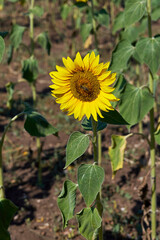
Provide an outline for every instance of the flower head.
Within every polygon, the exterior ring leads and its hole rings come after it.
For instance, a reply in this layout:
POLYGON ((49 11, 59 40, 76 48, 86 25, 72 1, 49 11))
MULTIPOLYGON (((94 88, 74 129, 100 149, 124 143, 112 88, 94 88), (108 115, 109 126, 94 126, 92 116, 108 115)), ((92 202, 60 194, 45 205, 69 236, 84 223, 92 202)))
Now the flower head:
POLYGON ((111 73, 111 71, 107 71, 109 66, 109 62, 105 63, 99 63, 99 55, 95 57, 95 53, 88 54, 82 59, 80 53, 78 52, 74 61, 73 61, 68 57, 62 59, 65 67, 56 66, 57 71, 50 72, 50 75, 52 78, 53 85, 49 86, 53 89, 51 94, 56 98, 56 102, 60 104, 60 110, 68 111, 68 115, 74 114, 74 117, 80 120, 85 114, 88 120, 92 114, 95 121, 97 121, 97 114, 102 118, 101 110, 105 111, 114 110, 110 102, 111 101, 119 101, 111 92, 115 89, 109 86, 116 80, 116 73, 111 73))

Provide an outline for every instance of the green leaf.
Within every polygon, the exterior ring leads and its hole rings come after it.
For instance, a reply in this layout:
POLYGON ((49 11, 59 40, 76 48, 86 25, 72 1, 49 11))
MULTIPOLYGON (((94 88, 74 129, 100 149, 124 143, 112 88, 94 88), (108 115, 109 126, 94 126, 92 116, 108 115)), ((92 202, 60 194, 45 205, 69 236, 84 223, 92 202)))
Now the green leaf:
POLYGON ((114 20, 113 28, 112 29, 114 35, 118 30, 119 30, 123 28, 124 28, 125 25, 124 20, 124 12, 120 12, 116 17, 114 20))
POLYGON ((95 15, 95 17, 97 21, 99 24, 107 27, 109 24, 109 15, 106 10, 102 8, 101 10, 100 8, 100 12, 99 10, 95 15))
POLYGON ((66 227, 69 220, 74 216, 74 212, 76 201, 76 193, 77 185, 71 181, 70 180, 66 180, 64 183, 62 191, 58 197, 57 202, 58 202, 58 206, 61 211, 63 220, 63 225, 64 229, 66 227))
POLYGON ((141 34, 145 33, 147 29, 147 25, 148 21, 147 22, 147 17, 145 17, 140 21, 139 26, 137 26, 139 34, 141 34))
MULTIPOLYGON (((118 98, 121 99, 122 92, 127 83, 127 82, 123 75, 121 74, 120 74, 114 86, 115 90, 114 88, 113 94, 118 98)), ((118 105, 119 101, 115 101, 117 102, 112 102, 112 105, 114 109, 117 105, 118 105)))
POLYGON ((5 38, 8 34, 8 32, 6 31, 4 32, 0 32, 0 36, 3 38, 5 38))
POLYGON ((35 82, 38 76, 38 63, 36 59, 32 56, 31 57, 23 61, 22 66, 22 77, 25 79, 30 83, 31 83, 35 82))
POLYGON ((124 14, 125 22, 125 26, 128 26, 134 23, 139 21, 144 15, 146 11, 146 4, 147 4, 146 0, 127 0, 126 3, 124 14))
POLYGON ((10 39, 12 46, 16 49, 17 49, 22 41, 22 39, 24 32, 26 28, 26 27, 21 26, 16 24, 14 24, 11 31, 10 39))
POLYGON ((101 217, 100 217, 97 209, 92 207, 93 208, 85 208, 80 212, 77 214, 76 214, 79 226, 79 230, 80 234, 88 240, 95 240, 97 237, 98 233, 98 229, 100 228, 102 220, 101 217))
POLYGON ((42 46, 40 47, 44 48, 47 52, 49 56, 50 54, 51 45, 49 40, 48 33, 47 32, 44 32, 40 33, 37 37, 37 42, 42 46))
POLYGON ((40 18, 41 17, 43 16, 44 10, 42 7, 38 6, 34 6, 34 8, 30 9, 29 8, 29 13, 31 13, 40 18))
POLYGON ((49 135, 57 135, 58 132, 56 128, 51 125, 42 115, 35 111, 25 111, 25 112, 27 116, 24 126, 25 130, 32 136, 41 137, 45 137, 49 135))
POLYGON ((122 93, 119 105, 119 109, 120 113, 124 118, 131 126, 134 125, 143 119, 144 117, 150 110, 153 107, 154 103, 154 99, 152 95, 147 87, 142 87, 138 88, 128 83, 127 83, 122 93))
POLYGON ((18 209, 10 200, 6 199, 0 199, 0 239, 5 240, 11 240, 10 235, 8 231, 8 228, 13 217, 17 211, 18 209))
POLYGON ((160 145, 160 128, 159 130, 155 132, 155 140, 158 145, 160 145))
POLYGON ((125 152, 126 142, 126 136, 124 136, 112 135, 111 141, 112 139, 112 144, 109 148, 109 154, 111 162, 112 170, 112 177, 113 179, 116 173, 119 169, 123 168, 124 150, 125 152))
POLYGON ((160 145, 160 119, 158 119, 158 125, 156 130, 154 134, 155 134, 155 139, 156 143, 160 145))
POLYGON ((111 64, 109 69, 116 72, 123 71, 125 69, 127 69, 127 65, 128 61, 133 54, 135 50, 135 48, 130 42, 126 40, 122 40, 122 41, 118 43, 118 44, 113 52, 112 57, 111 64))
POLYGON ((84 134, 80 132, 73 132, 70 136, 70 137, 67 144, 66 153, 66 163, 65 168, 66 168, 73 162, 82 155, 83 155, 87 148, 88 148, 89 144, 89 139, 88 134, 84 134))
POLYGON ((87 6, 88 6, 87 2, 76 2, 75 5, 76 6, 79 8, 83 8, 87 6))
POLYGON ((160 37, 153 37, 151 38, 145 38, 138 41, 136 45, 136 51, 143 62, 146 63, 154 75, 157 72, 160 64, 160 37))
POLYGON ((78 184, 80 192, 81 192, 85 202, 87 206, 90 206, 96 198, 96 197, 99 191, 100 193, 101 186, 104 180, 104 169, 101 167, 96 165, 88 164, 82 164, 78 169, 78 184))
POLYGON ((12 60, 14 48, 10 43, 7 53, 7 63, 10 64, 12 60))
POLYGON ((70 7, 67 3, 63 3, 65 4, 62 4, 61 11, 61 16, 64 21, 66 20, 69 14, 72 9, 71 6, 70 7))
POLYGON ((2 60, 5 49, 5 43, 2 37, 0 35, 0 63, 2 60))
POLYGON ((153 11, 152 12, 151 17, 153 21, 157 21, 160 17, 160 7, 158 8, 157 8, 153 11))
POLYGON ((112 110, 107 112, 101 111, 102 115, 105 118, 98 118, 103 122, 105 122, 109 124, 120 125, 129 125, 129 124, 121 115, 118 111, 114 109, 115 110, 112 110))
POLYGON ((131 26, 125 29, 125 30, 120 33, 120 36, 121 40, 127 40, 132 43, 137 40, 137 39, 139 35, 139 29, 135 26, 131 26))
MULTIPOLYGON (((88 120, 85 116, 84 121, 83 119, 81 126, 82 124, 83 129, 87 130, 88 131, 93 131, 92 126, 91 116, 88 120)), ((104 129, 105 127, 106 129, 107 123, 103 122, 99 120, 98 119, 97 131, 100 131, 104 129)))
POLYGON ((82 37, 83 42, 85 42, 88 37, 89 36, 92 29, 92 24, 90 23, 86 23, 84 24, 83 25, 82 23, 80 32, 82 37))
POLYGON ((152 6, 153 10, 154 9, 158 7, 160 7, 160 1, 158 0, 152 0, 152 4, 151 2, 152 6))

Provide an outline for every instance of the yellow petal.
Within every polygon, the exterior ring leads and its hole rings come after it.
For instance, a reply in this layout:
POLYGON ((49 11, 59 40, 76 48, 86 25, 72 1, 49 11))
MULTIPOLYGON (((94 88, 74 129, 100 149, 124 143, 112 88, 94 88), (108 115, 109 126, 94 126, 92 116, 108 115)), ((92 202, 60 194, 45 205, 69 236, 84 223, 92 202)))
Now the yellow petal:
POLYGON ((90 115, 90 111, 89 102, 84 102, 83 109, 84 116, 85 114, 88 120, 89 119, 91 114, 90 115))
POLYGON ((81 56, 79 52, 76 54, 76 57, 74 61, 76 68, 81 69, 85 68, 84 67, 84 64, 81 56))
POLYGON ((71 92, 69 92, 63 95, 63 96, 58 98, 56 101, 58 104, 59 102, 59 104, 68 102, 72 97, 73 96, 71 92))
POLYGON ((113 95, 114 94, 108 93, 101 92, 101 95, 105 98, 110 101, 117 101, 120 100, 113 95))
POLYGON ((92 63, 95 58, 95 54, 93 50, 92 53, 90 55, 90 67, 92 63))
POLYGON ((94 69, 92 71, 95 75, 99 75, 101 72, 103 68, 103 63, 100 64, 94 69))
POLYGON ((74 116, 77 120, 78 117, 80 121, 81 120, 82 110, 82 101, 79 101, 76 106, 74 112, 74 116))
POLYGON ((53 78, 55 79, 51 79, 54 84, 61 86, 65 86, 69 84, 70 84, 70 82, 65 80, 57 79, 59 78, 53 78))
POLYGON ((111 73, 111 71, 108 71, 106 72, 96 78, 101 81, 102 81, 106 79, 111 73))
POLYGON ((115 88, 111 87, 107 86, 109 85, 100 84, 100 89, 102 90, 101 93, 102 91, 106 93, 110 93, 114 91, 115 88))
POLYGON ((106 70, 109 68, 110 62, 108 62, 103 65, 103 69, 107 69, 106 70))
POLYGON ((66 80, 71 79, 69 78, 73 75, 67 75, 60 72, 55 71, 51 71, 53 72, 50 72, 50 76, 53 78, 58 78, 59 79, 66 80))
POLYGON ((62 58, 62 59, 64 66, 72 73, 75 69, 75 65, 71 58, 69 57, 66 58, 68 59, 62 58))
POLYGON ((98 66, 99 62, 99 55, 97 55, 92 62, 91 66, 90 64, 90 69, 93 70, 98 66))
POLYGON ((98 99, 102 102, 100 103, 104 103, 105 104, 107 109, 113 109, 113 108, 109 100, 105 98, 104 97, 102 94, 99 94, 98 99))
POLYGON ((69 76, 73 76, 72 75, 65 67, 63 67, 56 65, 56 68, 59 73, 69 76))
POLYGON ((89 57, 89 53, 83 58, 84 68, 86 71, 89 70, 90 64, 89 57))
POLYGON ((99 121, 97 119, 97 114, 95 105, 94 101, 92 102, 90 102, 91 113, 95 121, 99 121))
POLYGON ((58 88, 54 90, 53 91, 54 94, 62 94, 68 92, 70 90, 70 86, 60 87, 58 85, 58 88))

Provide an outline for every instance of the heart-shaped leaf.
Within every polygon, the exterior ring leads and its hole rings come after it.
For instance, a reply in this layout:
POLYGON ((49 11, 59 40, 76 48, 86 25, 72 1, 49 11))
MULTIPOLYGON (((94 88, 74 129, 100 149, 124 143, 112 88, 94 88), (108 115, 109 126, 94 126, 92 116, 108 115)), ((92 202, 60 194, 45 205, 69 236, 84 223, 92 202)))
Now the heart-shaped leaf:
POLYGON ((32 56, 31 57, 23 61, 22 66, 22 77, 28 81, 30 83, 31 83, 35 82, 38 76, 38 63, 36 59, 32 56))
POLYGON ((111 111, 113 110, 106 112, 102 111, 102 114, 104 118, 100 118, 101 121, 104 122, 109 123, 107 124, 122 125, 129 125, 129 124, 121 115, 117 110, 115 110, 111 111))
POLYGON ((48 33, 47 32, 43 32, 39 34, 37 38, 37 42, 41 45, 41 47, 47 51, 48 55, 50 55, 50 53, 51 45, 49 40, 48 33))
POLYGON ((145 0, 127 0, 125 6, 124 16, 125 18, 125 26, 128 26, 134 23, 139 21, 144 15, 146 11, 146 9, 147 1, 145 0))
POLYGON ((26 111, 27 117, 24 126, 25 130, 32 136, 41 137, 45 137, 52 134, 57 135, 58 132, 56 128, 51 125, 42 115, 35 111, 26 111))
POLYGON ((80 31, 82 38, 83 42, 85 42, 88 37, 89 36, 92 29, 92 24, 90 23, 84 23, 86 24, 82 24, 81 27, 81 31, 80 31))
POLYGON ((157 72, 160 65, 160 37, 154 37, 152 38, 144 38, 138 41, 136 45, 136 51, 138 54, 138 55, 142 61, 142 62, 146 63, 154 75, 157 72))
POLYGON ((90 164, 82 164, 78 169, 78 185, 81 193, 87 206, 89 206, 92 204, 101 188, 101 186, 104 180, 104 169, 99 166, 90 164))
POLYGON ((10 200, 6 199, 0 199, 0 239, 5 240, 11 240, 10 235, 8 231, 8 228, 13 217, 17 211, 18 209, 10 200))
POLYGON ((112 170, 112 177, 113 179, 116 173, 119 169, 123 168, 124 153, 126 145, 126 137, 124 136, 112 135, 112 144, 109 148, 109 154, 111 162, 112 170))
POLYGON ((66 180, 64 183, 62 191, 58 197, 57 202, 58 202, 58 206, 61 211, 63 220, 63 227, 65 228, 67 225, 68 220, 69 220, 74 216, 74 212, 76 201, 76 193, 77 185, 71 181, 70 180, 66 180))
POLYGON ((113 52, 112 57, 111 64, 109 69, 115 72, 120 72, 127 68, 127 65, 128 61, 135 51, 135 47, 127 40, 122 40, 122 41, 118 43, 118 44, 113 52))
POLYGON ((70 137, 67 144, 66 153, 66 163, 65 168, 67 167, 78 158, 85 152, 89 145, 89 138, 88 134, 84 134, 80 132, 73 132, 70 136, 70 137))
POLYGON ((11 45, 16 49, 17 49, 22 41, 22 39, 24 32, 26 28, 26 27, 15 24, 14 24, 12 28, 10 37, 11 45))
POLYGON ((78 222, 79 226, 79 231, 83 237, 88 240, 93 240, 97 239, 98 231, 99 227, 100 228, 102 220, 100 216, 99 215, 98 210, 95 208, 84 208, 81 212, 76 215, 77 217, 78 222))
POLYGON ((144 117, 150 110, 153 107, 154 103, 154 99, 152 95, 147 87, 142 87, 138 88, 128 83, 127 83, 123 91, 122 92, 121 98, 119 104, 119 109, 120 113, 122 116, 131 126, 134 125, 143 119, 144 117))

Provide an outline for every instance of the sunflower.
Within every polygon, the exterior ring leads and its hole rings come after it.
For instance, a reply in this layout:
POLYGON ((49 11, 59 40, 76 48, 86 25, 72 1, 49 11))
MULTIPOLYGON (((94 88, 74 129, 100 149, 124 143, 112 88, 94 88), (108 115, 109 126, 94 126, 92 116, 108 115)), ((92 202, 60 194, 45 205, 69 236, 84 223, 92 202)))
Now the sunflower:
POLYGON ((85 114, 88 120, 92 115, 95 121, 97 121, 97 115, 103 118, 101 110, 108 112, 110 110, 114 110, 110 102, 111 101, 119 101, 112 93, 114 88, 109 86, 116 80, 116 73, 111 73, 111 71, 107 71, 110 63, 99 63, 99 55, 95 57, 95 53, 88 54, 82 59, 80 53, 78 52, 74 61, 72 61, 70 57, 62 58, 65 67, 56 66, 57 71, 50 72, 50 75, 52 78, 53 85, 49 86, 53 89, 51 94, 56 98, 56 102, 60 104, 60 109, 64 111, 68 111, 68 115, 74 114, 75 119, 81 120, 85 114))

